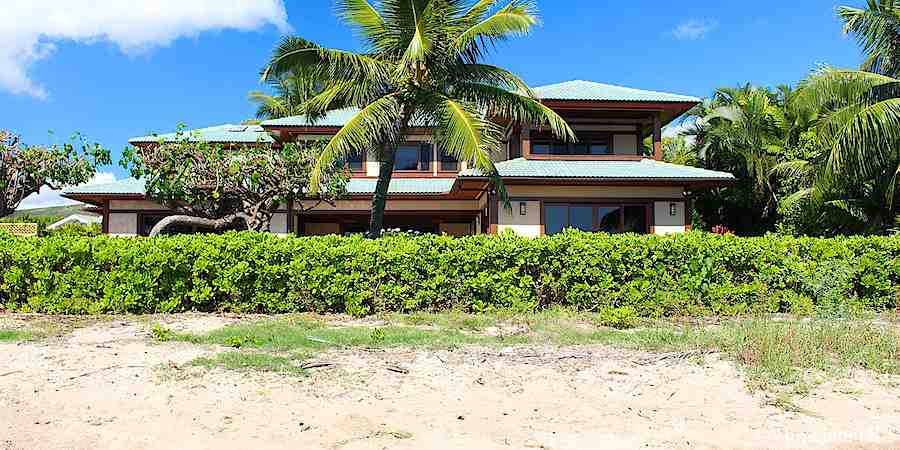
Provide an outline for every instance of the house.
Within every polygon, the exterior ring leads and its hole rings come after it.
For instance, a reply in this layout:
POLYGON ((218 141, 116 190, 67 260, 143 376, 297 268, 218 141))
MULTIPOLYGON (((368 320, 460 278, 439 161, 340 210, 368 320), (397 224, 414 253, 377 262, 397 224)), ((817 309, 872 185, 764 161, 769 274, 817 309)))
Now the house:
MULTIPOLYGON (((698 98, 608 85, 585 81, 571 81, 533 89, 542 102, 566 119, 579 138, 577 143, 558 142, 548 130, 510 127, 507 131, 507 152, 495 164, 508 192, 512 208, 505 208, 487 176, 450 157, 431 144, 431 131, 425 128, 413 128, 405 143, 399 147, 385 215, 385 228, 462 235, 510 231, 530 237, 557 233, 568 227, 592 231, 668 234, 691 229, 691 191, 722 186, 735 182, 731 174, 662 162, 662 128, 700 102, 698 98), (648 136, 653 144, 645 151, 643 143, 648 136)), ((270 231, 281 234, 312 235, 361 232, 366 229, 379 164, 369 157, 348 161, 352 174, 346 199, 299 214, 295 205, 287 204, 274 218, 270 231)), ((131 179, 111 184, 83 186, 65 191, 66 197, 103 208, 103 231, 115 235, 146 235, 157 221, 173 212, 147 199, 142 181, 131 179)), ((324 139, 336 133, 356 112, 352 110, 338 110, 311 124, 302 115, 266 121, 257 126, 227 125, 195 130, 191 139, 234 145, 324 139)), ((131 138, 132 146, 153 145, 176 134, 131 138)))
POLYGON ((72 214, 64 218, 47 226, 47 229, 52 230, 56 229, 68 224, 76 224, 85 225, 102 224, 102 217, 97 215, 89 214, 72 214))

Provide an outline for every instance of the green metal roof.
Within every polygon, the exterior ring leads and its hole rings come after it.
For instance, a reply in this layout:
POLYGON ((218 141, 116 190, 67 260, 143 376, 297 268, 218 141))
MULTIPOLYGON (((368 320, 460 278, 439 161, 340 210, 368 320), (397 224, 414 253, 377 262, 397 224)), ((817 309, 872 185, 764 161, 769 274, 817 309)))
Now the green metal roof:
MULTIPOLYGON (((389 194, 398 195, 433 195, 450 193, 456 180, 452 178, 396 178, 391 181, 389 188, 389 194)), ((70 188, 63 192, 67 195, 145 195, 145 184, 143 180, 129 178, 117 182, 105 184, 87 185, 70 188)), ((352 178, 347 185, 348 194, 362 195, 374 193, 377 179, 352 178)))
POLYGON ((598 101, 629 102, 675 102, 682 103, 701 102, 699 98, 688 96, 636 89, 581 80, 575 80, 566 82, 533 88, 535 95, 539 98, 545 100, 575 100, 598 101))
POLYGON ((261 126, 255 125, 242 125, 226 124, 217 126, 185 131, 179 139, 179 133, 169 133, 165 134, 151 135, 129 139, 129 143, 133 144, 140 143, 175 142, 180 139, 187 139, 191 142, 230 143, 274 143, 273 139, 261 126))
MULTIPOLYGON (((728 173, 672 164, 649 159, 634 161, 607 161, 533 160, 519 158, 500 162, 495 164, 500 176, 504 178, 592 179, 625 180, 722 181, 735 180, 734 176, 728 173)), ((460 177, 483 177, 482 173, 474 169, 461 172, 460 177)))
MULTIPOLYGON (((436 195, 449 193, 452 189, 455 183, 455 178, 393 178, 390 183, 388 193, 395 195, 436 195)), ((348 194, 374 194, 377 179, 364 179, 356 178, 350 180, 347 185, 348 194)))
POLYGON ((90 195, 94 194, 103 195, 143 195, 145 192, 145 181, 132 178, 122 180, 111 183, 85 185, 68 188, 63 191, 64 194, 85 194, 90 195))
POLYGON ((306 126, 337 127, 342 126, 348 122, 359 112, 359 108, 344 108, 346 109, 335 110, 328 112, 325 117, 315 121, 311 121, 304 115, 299 115, 263 121, 261 125, 265 127, 306 126))

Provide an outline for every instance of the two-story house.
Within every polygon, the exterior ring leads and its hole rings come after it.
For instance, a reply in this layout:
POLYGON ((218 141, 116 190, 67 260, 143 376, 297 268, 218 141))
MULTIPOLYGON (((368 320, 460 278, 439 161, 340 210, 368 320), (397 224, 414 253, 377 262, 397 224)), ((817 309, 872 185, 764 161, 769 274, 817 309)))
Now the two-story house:
MULTIPOLYGON (((723 186, 735 181, 731 174, 662 162, 662 128, 697 104, 697 98, 582 81, 573 81, 535 88, 536 95, 568 122, 578 135, 578 143, 559 142, 547 130, 510 128, 507 133, 507 154, 495 163, 513 206, 505 209, 486 176, 445 154, 431 143, 430 129, 412 129, 405 143, 397 149, 397 158, 385 214, 385 228, 462 235, 510 231, 530 237, 557 233, 566 228, 603 232, 671 233, 689 230, 691 222, 690 192, 699 189, 723 186), (643 142, 650 136, 653 146, 646 152, 643 142)), ((369 210, 378 172, 378 163, 370 158, 359 158, 348 163, 353 175, 347 187, 349 196, 333 205, 321 205, 302 214, 290 203, 274 217, 271 232, 282 234, 311 235, 363 232, 368 224, 369 210)), ((112 235, 146 235, 156 222, 173 212, 147 199, 142 181, 131 179, 111 184, 84 186, 65 190, 65 197, 98 206, 103 212, 103 231, 112 235)), ((196 130, 191 138, 217 143, 239 145, 325 139, 337 132, 355 112, 341 109, 312 124, 301 116, 265 121, 258 126, 226 125, 196 130)), ((130 139, 132 146, 150 145, 178 136, 174 133, 130 139)))

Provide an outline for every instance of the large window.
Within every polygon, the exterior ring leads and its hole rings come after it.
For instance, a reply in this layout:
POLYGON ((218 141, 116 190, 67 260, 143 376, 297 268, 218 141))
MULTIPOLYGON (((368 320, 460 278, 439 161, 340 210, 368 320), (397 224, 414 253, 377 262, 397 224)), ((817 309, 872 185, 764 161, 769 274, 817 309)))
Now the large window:
POLYGON ((648 205, 617 205, 577 203, 545 203, 544 208, 544 221, 545 233, 549 235, 555 234, 569 228, 590 232, 599 232, 614 233, 631 232, 643 234, 649 232, 648 221, 648 205))
POLYGON ((574 143, 568 143, 557 140, 553 135, 546 133, 535 133, 532 137, 532 154, 539 155, 608 155, 612 154, 612 134, 605 132, 584 132, 577 134, 578 142, 574 143))
POLYGON ((416 171, 427 172, 431 171, 432 152, 432 148, 431 144, 405 144, 399 146, 396 150, 396 157, 394 169, 398 171, 416 171))
POLYGON ((456 157, 453 156, 442 150, 440 156, 440 171, 449 172, 459 172, 459 162, 456 157))

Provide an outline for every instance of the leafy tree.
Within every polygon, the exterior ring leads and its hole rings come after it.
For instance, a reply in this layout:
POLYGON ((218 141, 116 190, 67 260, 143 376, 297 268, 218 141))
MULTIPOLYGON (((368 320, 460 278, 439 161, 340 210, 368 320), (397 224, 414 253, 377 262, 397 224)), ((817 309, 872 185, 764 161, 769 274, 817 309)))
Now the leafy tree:
POLYGON ((24 145, 17 136, 7 131, 0 130, 0 217, 5 217, 13 213, 23 200, 32 194, 38 193, 43 186, 58 189, 87 182, 93 177, 98 166, 111 163, 110 153, 98 144, 89 144, 79 135, 75 135, 72 141, 61 146, 41 147, 24 145))
POLYGON ((862 70, 893 76, 900 76, 900 5, 894 0, 867 0, 867 8, 859 8, 844 6, 838 7, 838 16, 844 23, 844 33, 853 34, 866 54, 866 58, 862 66, 862 70))
POLYGON ((899 212, 895 194, 900 180, 900 80, 869 72, 825 68, 815 73, 802 83, 796 101, 799 107, 817 114, 813 147, 822 150, 809 152, 802 157, 780 164, 775 170, 783 176, 799 180, 801 184, 800 189, 784 200, 787 206, 804 201, 813 212, 814 222, 822 232, 831 233, 881 232, 893 226, 899 212))
POLYGON ((700 159, 697 153, 697 147, 691 145, 683 135, 679 135, 672 137, 664 137, 662 142, 663 154, 663 160, 670 163, 689 166, 696 166, 700 163, 700 159))
POLYGON ((786 110, 787 104, 782 91, 777 93, 766 89, 747 85, 740 88, 720 88, 712 98, 692 110, 689 114, 695 117, 694 128, 689 132, 696 140, 696 152, 705 168, 733 173, 738 180, 737 187, 716 189, 698 194, 696 201, 697 210, 705 222, 711 224, 721 223, 738 232, 754 234, 772 227, 776 219, 777 199, 777 180, 772 178, 771 172, 784 153, 789 129, 786 110))
POLYGON ((265 144, 230 146, 197 141, 188 134, 179 131, 177 141, 129 149, 124 154, 122 166, 130 168, 133 177, 146 179, 146 192, 155 201, 182 214, 167 217, 154 226, 150 235, 155 236, 175 226, 193 226, 218 231, 230 229, 269 230, 273 214, 282 205, 295 200, 314 200, 308 207, 304 209, 304 202, 294 203, 299 212, 314 207, 324 202, 332 203, 345 193, 347 175, 339 170, 322 172, 321 187, 315 195, 308 195, 310 174, 321 149, 318 145, 305 146, 290 143, 279 146, 265 144))
POLYGON ((396 145, 403 141, 412 125, 433 126, 435 142, 441 149, 493 177, 502 199, 506 194, 493 162, 503 151, 504 128, 500 124, 532 124, 549 127, 560 139, 575 140, 574 133, 562 118, 541 103, 521 79, 507 70, 481 62, 494 45, 512 37, 527 34, 538 21, 532 4, 526 1, 512 0, 501 7, 501 0, 383 0, 373 4, 366 0, 338 0, 338 12, 344 22, 356 29, 364 40, 365 50, 359 53, 325 48, 299 37, 286 37, 276 49, 263 73, 263 80, 275 79, 290 71, 312 68, 323 81, 323 91, 302 105, 304 111, 313 121, 331 110, 354 107, 360 110, 326 145, 312 170, 310 186, 312 192, 320 191, 325 170, 350 156, 372 152, 379 162, 379 174, 373 198, 369 233, 370 237, 380 237, 387 194, 395 162, 396 145))
POLYGON ((302 105, 321 91, 321 83, 314 72, 308 68, 300 68, 283 73, 276 77, 272 77, 267 81, 274 92, 274 96, 260 91, 254 91, 249 94, 249 99, 259 105, 256 114, 257 119, 267 120, 303 114, 302 105))

